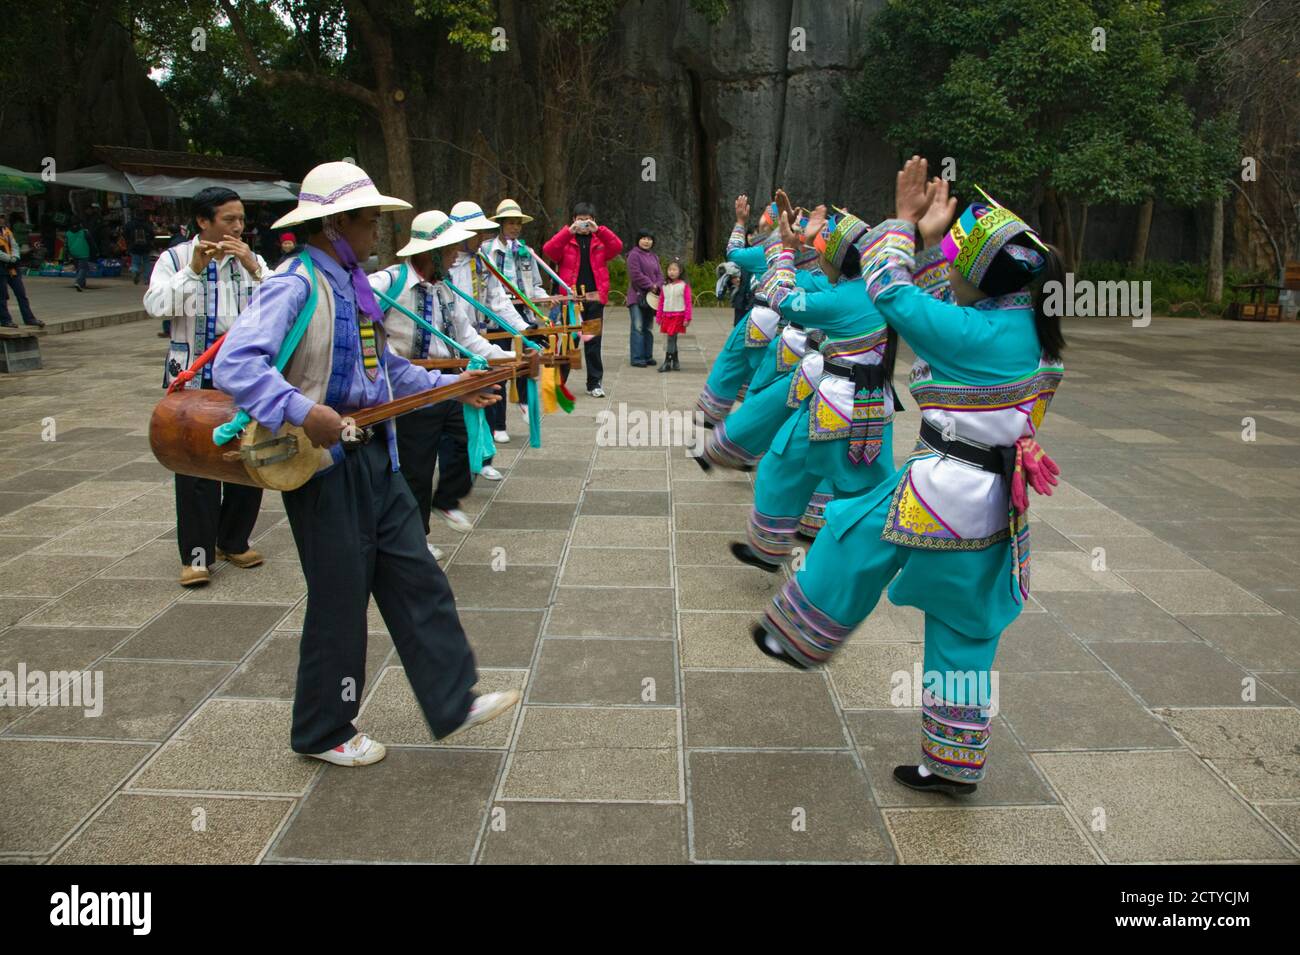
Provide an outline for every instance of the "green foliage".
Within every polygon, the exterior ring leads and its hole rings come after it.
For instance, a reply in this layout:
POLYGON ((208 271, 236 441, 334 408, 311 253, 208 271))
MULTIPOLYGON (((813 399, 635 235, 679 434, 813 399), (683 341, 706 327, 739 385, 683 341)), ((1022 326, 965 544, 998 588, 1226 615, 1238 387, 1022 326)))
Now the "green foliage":
POLYGON ((1207 267, 1198 264, 1158 262, 1150 261, 1141 269, 1136 269, 1127 263, 1108 261, 1085 261, 1075 280, 1106 281, 1151 281, 1153 314, 1189 317, 1221 317, 1232 298, 1231 287, 1235 284, 1255 283, 1269 280, 1264 274, 1230 270, 1225 273, 1225 288, 1227 292, 1222 303, 1213 303, 1207 296, 1207 267))
POLYGON ((1197 54, 1211 43, 1223 25, 1206 14, 1207 0, 959 0, 918 8, 914 3, 892 0, 868 26, 868 59, 862 75, 848 87, 855 116, 883 131, 905 154, 916 150, 932 158, 954 157, 959 183, 977 182, 1010 205, 1038 199, 1048 187, 1082 202, 1136 204, 1153 195, 1184 206, 1220 194, 1226 162, 1236 149, 1233 117, 1225 112, 1200 121, 1192 109, 1193 84, 1207 82, 1199 73, 1197 54), (1104 29, 1104 51, 1093 34, 1104 29), (881 79, 907 76, 906 83, 881 79))

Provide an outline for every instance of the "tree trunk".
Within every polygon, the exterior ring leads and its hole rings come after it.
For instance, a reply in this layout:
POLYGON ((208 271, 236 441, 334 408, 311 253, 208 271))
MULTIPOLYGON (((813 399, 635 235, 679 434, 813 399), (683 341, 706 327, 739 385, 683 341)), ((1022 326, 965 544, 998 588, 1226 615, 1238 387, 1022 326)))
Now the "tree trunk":
POLYGON ((1131 264, 1134 269, 1141 269, 1145 266, 1149 236, 1153 216, 1154 198, 1148 198, 1139 209, 1132 252, 1131 264))
POLYGON ((1073 265, 1073 272, 1078 273, 1081 269, 1084 256, 1084 242, 1088 218, 1089 206, 1088 202, 1081 202, 1081 217, 1076 241, 1075 258, 1073 265))
POLYGON ((1067 198, 1054 191, 1053 195, 1058 209, 1059 247, 1064 255, 1066 267, 1072 272, 1075 259, 1075 245, 1072 228, 1071 218, 1067 198))
POLYGON ((1222 196, 1217 196, 1212 203, 1212 223, 1207 276, 1207 297, 1216 304, 1222 302, 1224 286, 1224 262, 1223 257, 1224 235, 1224 201, 1222 196))
MULTIPOLYGON (((379 119, 384 140, 389 179, 381 191, 412 203, 413 207, 418 203, 407 119, 403 105, 393 101, 391 93, 381 103, 379 119)), ((380 255, 381 264, 389 264, 396 249, 401 247, 409 238, 410 225, 417 209, 391 212, 391 228, 381 230, 380 255)))

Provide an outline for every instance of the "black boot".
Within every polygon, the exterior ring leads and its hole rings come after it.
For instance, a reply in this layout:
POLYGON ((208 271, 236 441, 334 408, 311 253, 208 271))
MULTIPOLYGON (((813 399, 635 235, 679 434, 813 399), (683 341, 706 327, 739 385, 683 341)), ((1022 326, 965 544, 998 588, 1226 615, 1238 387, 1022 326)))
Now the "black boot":
POLYGON ((934 774, 922 777, 916 765, 909 764, 895 767, 893 774, 895 780, 906 787, 919 791, 932 791, 954 796, 967 796, 973 794, 979 786, 974 783, 963 783, 934 774))
POLYGON ((671 357, 672 362, 674 371, 681 371, 679 360, 678 353, 674 352, 671 357))
POLYGON ((729 545, 730 551, 735 558, 741 562, 773 574, 778 573, 781 565, 770 563, 760 558, 747 543, 734 542, 729 545))
POLYGON ((799 670, 806 670, 809 668, 783 651, 779 652, 773 650, 768 646, 766 641, 767 631, 761 623, 756 623, 751 630, 751 636, 758 649, 767 656, 777 659, 799 670))
POLYGON ((658 368, 658 373, 664 373, 672 370, 672 354, 665 356, 662 364, 658 368))

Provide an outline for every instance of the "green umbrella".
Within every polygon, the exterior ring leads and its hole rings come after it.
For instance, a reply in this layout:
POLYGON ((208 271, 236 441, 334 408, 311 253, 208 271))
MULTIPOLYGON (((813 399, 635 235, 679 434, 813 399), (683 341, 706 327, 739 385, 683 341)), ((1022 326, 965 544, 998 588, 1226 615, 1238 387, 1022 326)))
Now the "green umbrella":
POLYGON ((34 195, 41 194, 46 190, 38 174, 28 174, 6 166, 0 165, 0 191, 13 194, 34 195))

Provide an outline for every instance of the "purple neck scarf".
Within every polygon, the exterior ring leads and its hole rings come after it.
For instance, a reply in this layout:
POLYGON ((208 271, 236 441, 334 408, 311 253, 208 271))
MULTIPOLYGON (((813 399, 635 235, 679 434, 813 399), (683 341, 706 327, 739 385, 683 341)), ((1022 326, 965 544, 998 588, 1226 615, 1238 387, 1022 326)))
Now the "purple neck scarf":
POLYGON ((336 233, 331 229, 326 229, 327 237, 345 269, 349 271, 357 302, 358 308, 373 321, 382 323, 382 313, 374 296, 372 288, 364 271, 358 261, 354 251, 346 239, 336 233))

